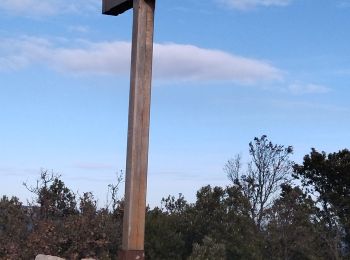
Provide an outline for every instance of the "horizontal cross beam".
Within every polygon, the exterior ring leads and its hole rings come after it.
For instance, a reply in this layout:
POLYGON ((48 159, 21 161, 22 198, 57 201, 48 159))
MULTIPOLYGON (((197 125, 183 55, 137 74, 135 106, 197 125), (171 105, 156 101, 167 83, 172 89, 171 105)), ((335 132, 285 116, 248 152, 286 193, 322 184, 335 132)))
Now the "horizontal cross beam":
POLYGON ((132 8, 133 6, 133 0, 103 0, 102 3, 102 12, 103 14, 116 16, 132 8))

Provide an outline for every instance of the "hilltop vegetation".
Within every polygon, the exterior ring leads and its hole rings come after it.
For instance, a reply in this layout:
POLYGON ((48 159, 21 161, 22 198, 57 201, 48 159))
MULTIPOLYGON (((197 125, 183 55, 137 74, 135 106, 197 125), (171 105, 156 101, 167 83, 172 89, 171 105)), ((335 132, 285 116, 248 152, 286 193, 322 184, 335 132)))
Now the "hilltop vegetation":
MULTIPOLYGON (((146 233, 145 250, 147 259, 280 259, 350 259, 350 151, 346 149, 328 154, 312 149, 299 166, 288 159, 294 148, 271 143, 265 135, 253 140, 249 145, 251 160, 245 168, 239 155, 228 161, 224 168, 230 182, 227 187, 205 186, 197 191, 197 200, 190 204, 182 195, 163 197, 161 207, 148 208, 146 214, 146 233)), ((99 259, 116 259, 117 252, 121 244, 121 238, 123 211, 123 201, 116 196, 118 185, 109 186, 112 196, 109 206, 99 209, 92 193, 86 193, 78 196, 67 187, 59 176, 43 171, 35 187, 26 186, 35 194, 33 204, 24 206, 16 197, 10 198, 3 196, 0 200, 0 259, 32 259, 38 253, 56 255, 70 259, 79 259, 85 257, 95 257, 99 259)))

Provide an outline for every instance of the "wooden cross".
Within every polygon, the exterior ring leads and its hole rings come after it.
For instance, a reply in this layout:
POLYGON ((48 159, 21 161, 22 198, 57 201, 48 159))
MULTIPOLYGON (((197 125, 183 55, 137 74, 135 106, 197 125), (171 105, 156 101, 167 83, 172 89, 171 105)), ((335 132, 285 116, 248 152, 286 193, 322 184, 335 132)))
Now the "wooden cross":
POLYGON ((132 43, 131 66, 130 87, 127 148, 126 171, 125 198, 125 202, 123 224, 123 234, 122 249, 119 253, 119 259, 127 260, 144 259, 144 243, 146 200, 148 157, 149 134, 150 106, 152 71, 153 43, 154 21, 155 0, 102 0, 103 10, 103 14, 112 15, 118 15, 133 7, 133 26, 132 43))

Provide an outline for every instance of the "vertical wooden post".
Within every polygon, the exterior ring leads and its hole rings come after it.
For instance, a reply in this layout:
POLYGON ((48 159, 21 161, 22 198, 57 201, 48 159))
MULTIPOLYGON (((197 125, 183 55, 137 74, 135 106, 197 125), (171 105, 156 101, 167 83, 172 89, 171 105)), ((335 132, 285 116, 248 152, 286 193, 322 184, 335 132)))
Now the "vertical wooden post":
POLYGON ((133 13, 134 11, 133 23, 131 73, 130 98, 129 102, 128 135, 126 169, 125 200, 125 204, 123 226, 123 235, 122 250, 119 255, 120 259, 130 260, 131 259, 144 259, 144 243, 145 221, 148 154, 151 89, 153 46, 154 18, 155 0, 133 0, 133 13))

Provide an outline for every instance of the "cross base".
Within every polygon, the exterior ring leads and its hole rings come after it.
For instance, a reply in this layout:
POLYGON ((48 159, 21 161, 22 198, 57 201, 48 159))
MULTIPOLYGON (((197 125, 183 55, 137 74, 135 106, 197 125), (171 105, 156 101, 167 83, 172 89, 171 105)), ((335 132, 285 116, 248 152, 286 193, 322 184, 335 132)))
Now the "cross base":
POLYGON ((145 255, 143 250, 120 250, 118 253, 118 259, 123 260, 143 260, 145 259, 145 255))

